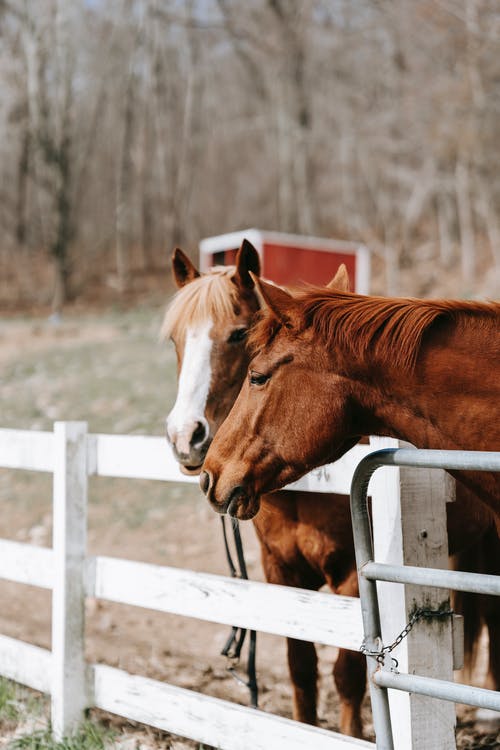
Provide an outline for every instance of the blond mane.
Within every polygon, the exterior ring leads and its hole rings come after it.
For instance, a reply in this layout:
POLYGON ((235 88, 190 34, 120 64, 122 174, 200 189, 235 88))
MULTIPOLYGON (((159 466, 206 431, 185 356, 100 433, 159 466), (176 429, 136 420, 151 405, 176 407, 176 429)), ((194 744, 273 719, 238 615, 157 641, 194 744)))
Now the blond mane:
POLYGON ((204 322, 208 319, 217 320, 234 317, 238 298, 236 285, 230 280, 235 271, 235 266, 217 266, 178 290, 166 310, 160 333, 161 339, 176 338, 183 338, 188 327, 194 327, 204 322))

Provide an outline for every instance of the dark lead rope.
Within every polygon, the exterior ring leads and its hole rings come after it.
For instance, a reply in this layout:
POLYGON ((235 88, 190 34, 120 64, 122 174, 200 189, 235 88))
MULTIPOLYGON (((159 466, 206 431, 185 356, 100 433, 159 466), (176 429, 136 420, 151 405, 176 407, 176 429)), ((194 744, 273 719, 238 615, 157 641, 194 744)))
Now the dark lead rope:
MULTIPOLYGON (((258 689, 256 673, 256 631, 250 631, 250 638, 247 667, 247 673, 248 679, 244 679, 237 671, 237 666, 245 639, 248 630, 233 626, 229 637, 220 654, 226 656, 230 661, 229 671, 236 680, 247 687, 250 692, 250 699, 252 707, 258 708, 258 689)), ((231 576, 248 580, 247 570, 244 555, 238 520, 231 517, 231 522, 239 569, 238 573, 232 558, 227 536, 225 521, 225 516, 221 515, 221 519, 225 549, 231 576)))

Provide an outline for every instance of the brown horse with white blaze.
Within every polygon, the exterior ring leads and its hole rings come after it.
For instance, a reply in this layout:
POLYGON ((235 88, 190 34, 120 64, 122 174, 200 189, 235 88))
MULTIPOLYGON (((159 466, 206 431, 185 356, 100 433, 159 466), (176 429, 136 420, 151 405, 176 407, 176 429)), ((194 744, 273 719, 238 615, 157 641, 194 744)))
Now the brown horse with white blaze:
POLYGON ((248 328, 259 306, 250 272, 260 273, 259 258, 253 247, 248 242, 240 255, 240 261, 236 267, 218 268, 212 273, 201 275, 184 253, 179 248, 174 252, 172 260, 173 275, 179 291, 168 307, 162 327, 162 336, 173 340, 176 349, 178 368, 178 390, 175 404, 167 418, 167 437, 184 473, 198 474, 211 441, 235 400, 242 383, 241 369, 247 366, 249 360, 245 345, 248 328), (211 389, 211 383, 217 381, 217 389, 211 389))
MULTIPOLYGON (((177 248, 172 257, 173 275, 179 290, 167 309, 162 328, 163 337, 172 339, 176 349, 178 364, 178 390, 175 404, 167 418, 167 437, 184 473, 199 474, 206 451, 234 402, 245 377, 249 361, 246 336, 260 306, 250 273, 259 274, 259 257, 254 247, 245 241, 237 255, 236 266, 220 267, 201 275, 182 251, 177 248)), ((316 590, 327 584, 336 593, 352 596, 358 595, 349 504, 347 496, 289 491, 284 491, 261 497, 261 511, 253 521, 260 544, 263 569, 267 582, 316 590)), ((316 725, 318 667, 315 647, 313 643, 287 638, 287 656, 293 691, 293 716, 297 720, 316 725)), ((361 705, 365 691, 365 657, 355 652, 340 649, 333 672, 341 706, 339 723, 342 733, 361 737, 361 705)), ((343 286, 349 282, 344 268, 333 283, 343 286)))
MULTIPOLYGON (((249 359, 245 338, 260 306, 250 273, 259 274, 259 260, 256 250, 245 242, 237 255, 236 266, 215 269, 202 276, 182 252, 176 249, 173 258, 173 274, 179 290, 167 310, 163 327, 163 336, 172 338, 177 351, 179 379, 177 400, 167 420, 167 433, 185 473, 198 473, 206 451, 231 407, 246 375, 249 359)), ((290 491, 262 495, 260 499, 260 511, 253 520, 261 548, 264 573, 269 582, 315 590, 326 584, 336 593, 354 596, 358 594, 348 497, 343 496, 290 491)), ((341 650, 334 667, 334 676, 341 703, 340 728, 343 733, 361 736, 361 704, 365 690, 365 658, 358 653, 341 650)), ((287 639, 288 660, 294 695, 294 719, 316 724, 317 682, 317 660, 314 644, 287 639)), ((474 544, 483 547, 491 521, 467 510, 467 504, 459 497, 448 507, 450 550, 457 551, 474 544)), ((339 289, 348 290, 348 279, 345 269, 341 269, 332 283, 339 289)), ((495 685, 500 682, 500 664, 493 660, 491 667, 495 685)), ((496 611, 494 607, 488 622, 492 633, 498 633, 496 611)))
MULTIPOLYGON (((250 345, 254 353, 246 379, 237 400, 208 452, 200 482, 214 508, 245 520, 257 514, 261 493, 274 491, 320 465, 337 460, 364 435, 381 434, 406 440, 421 448, 500 450, 500 303, 490 303, 378 298, 325 289, 309 289, 295 296, 255 278, 266 312, 252 333, 250 345)), ((500 477, 494 473, 466 471, 453 474, 492 510, 500 529, 500 477)))

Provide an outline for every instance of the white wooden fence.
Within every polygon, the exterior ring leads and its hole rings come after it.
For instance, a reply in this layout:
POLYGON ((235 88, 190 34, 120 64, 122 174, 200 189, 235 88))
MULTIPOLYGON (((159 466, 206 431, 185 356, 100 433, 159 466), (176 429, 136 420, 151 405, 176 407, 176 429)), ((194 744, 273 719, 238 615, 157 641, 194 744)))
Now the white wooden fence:
MULTIPOLYGON (((357 599, 100 556, 86 556, 86 528, 87 484, 89 475, 197 482, 182 475, 163 437, 88 435, 85 422, 57 422, 53 433, 0 429, 0 467, 53 473, 53 549, 43 548, 0 539, 0 578, 52 589, 52 652, 0 634, 0 674, 51 695, 53 733, 57 739, 74 729, 86 708, 92 706, 225 750, 277 750, 309 747, 319 750, 375 747, 372 743, 354 739, 99 664, 89 665, 84 660, 84 605, 86 595, 175 614, 358 650, 362 640, 361 610, 357 599)), ((385 469, 377 473, 372 487, 375 539, 382 561, 425 564, 428 551, 433 565, 446 564, 445 515, 432 527, 435 508, 431 502, 402 525, 400 507, 401 488, 410 485, 406 496, 415 507, 426 493, 420 472, 417 485, 410 471, 385 469), (424 535, 416 531, 428 527, 431 532, 424 535)), ((433 700, 430 713, 421 697, 398 693, 394 697, 393 731, 397 748, 450 747, 454 716, 445 702, 433 700)), ((398 658, 405 670, 452 680, 451 626, 420 623, 398 649, 398 658)), ((374 446, 355 446, 340 462, 301 479, 294 488, 348 494, 353 469, 374 446)), ((408 598, 399 584, 380 584, 382 603, 388 602, 383 630, 384 640, 390 641, 406 622, 408 598)), ((427 592, 411 591, 412 601, 418 602, 427 592)), ((395 446, 395 441, 377 440, 376 447, 395 446)))

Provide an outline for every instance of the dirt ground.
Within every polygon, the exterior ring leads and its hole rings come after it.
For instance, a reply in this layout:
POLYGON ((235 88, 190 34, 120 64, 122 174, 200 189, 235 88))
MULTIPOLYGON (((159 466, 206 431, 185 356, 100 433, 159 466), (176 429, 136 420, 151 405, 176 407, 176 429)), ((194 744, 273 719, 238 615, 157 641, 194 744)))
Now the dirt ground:
MULTIPOLYGON (((175 394, 174 352, 156 341, 162 309, 156 308, 71 319, 54 328, 43 321, 14 319, 0 325, 0 426, 32 429, 51 429, 55 419, 88 419, 90 432, 162 434, 164 418, 175 394)), ((92 478, 90 485, 88 554, 102 554, 227 575, 219 517, 211 511, 195 486, 154 482, 92 478)), ((218 654, 230 631, 227 627, 94 600, 87 602, 87 660, 99 662, 247 705, 249 693, 228 674, 225 659, 218 654)), ((0 470, 0 537, 46 546, 51 544, 51 479, 46 475, 0 470)), ((0 581, 0 632, 50 649, 50 592, 0 581)), ((260 633, 256 644, 261 709, 291 718, 291 689, 287 674, 285 639, 260 633)), ((150 749, 199 747, 192 743, 115 718, 102 716, 117 729, 116 747, 150 749)), ((338 703, 331 674, 336 649, 319 646, 321 676, 319 710, 321 727, 338 729, 338 703)), ((477 730, 472 710, 461 711, 457 745, 464 750, 481 747, 500 748, 500 734, 489 727, 477 730)), ((258 544, 250 522, 241 528, 250 578, 262 581, 258 544)), ((367 739, 373 739, 368 698, 364 710, 367 739)))

